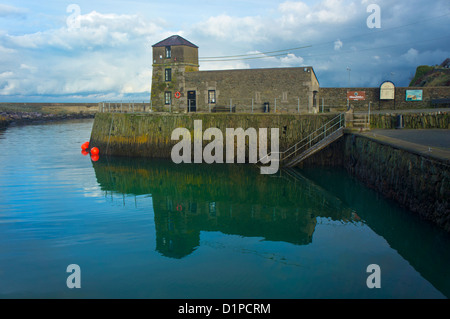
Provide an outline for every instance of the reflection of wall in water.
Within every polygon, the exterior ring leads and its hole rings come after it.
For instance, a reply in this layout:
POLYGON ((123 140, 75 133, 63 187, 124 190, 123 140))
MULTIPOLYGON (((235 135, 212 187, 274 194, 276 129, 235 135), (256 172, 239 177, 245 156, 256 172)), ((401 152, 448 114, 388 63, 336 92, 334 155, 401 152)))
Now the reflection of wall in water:
POLYGON ((267 240, 283 241, 295 244, 306 244, 311 242, 317 217, 326 217, 335 220, 350 219, 350 210, 333 196, 307 180, 288 178, 284 175, 274 176, 260 175, 258 169, 245 165, 188 165, 178 165, 162 160, 116 158, 112 159, 102 158, 93 164, 98 182, 103 190, 136 195, 151 194, 153 201, 157 242, 157 250, 167 256, 181 258, 191 253, 199 244, 201 231, 217 231, 244 236, 261 237, 267 240))
POLYGON ((178 200, 174 199, 154 197, 153 204, 155 215, 157 250, 166 256, 180 258, 191 253, 200 244, 200 231, 219 231, 225 234, 230 234, 248 237, 261 237, 266 240, 287 242, 301 245, 311 243, 317 217, 311 212, 303 211, 298 207, 271 207, 249 204, 237 204, 230 202, 191 202, 185 199, 178 200))

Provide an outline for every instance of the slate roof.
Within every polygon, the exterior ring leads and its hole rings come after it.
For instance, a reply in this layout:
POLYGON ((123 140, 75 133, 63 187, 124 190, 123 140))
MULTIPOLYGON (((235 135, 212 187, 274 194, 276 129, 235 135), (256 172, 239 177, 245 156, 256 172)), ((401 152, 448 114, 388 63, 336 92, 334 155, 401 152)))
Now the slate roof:
POLYGON ((151 46, 153 47, 157 47, 174 46, 181 45, 188 46, 196 48, 199 48, 196 45, 183 38, 182 37, 177 35, 173 35, 151 46))

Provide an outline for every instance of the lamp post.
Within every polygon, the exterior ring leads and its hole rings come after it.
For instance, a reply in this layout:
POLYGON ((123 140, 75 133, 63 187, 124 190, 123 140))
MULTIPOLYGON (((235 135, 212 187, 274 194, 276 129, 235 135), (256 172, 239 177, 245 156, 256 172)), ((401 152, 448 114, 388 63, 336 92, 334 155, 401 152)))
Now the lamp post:
POLYGON ((348 85, 350 88, 350 74, 351 68, 349 67, 347 67, 348 75, 348 85))

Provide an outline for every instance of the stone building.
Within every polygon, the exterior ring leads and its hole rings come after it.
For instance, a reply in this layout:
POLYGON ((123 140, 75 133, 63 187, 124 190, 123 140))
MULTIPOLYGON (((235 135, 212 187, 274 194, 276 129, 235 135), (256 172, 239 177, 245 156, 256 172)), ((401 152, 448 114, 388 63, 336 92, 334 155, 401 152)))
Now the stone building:
POLYGON ((153 45, 153 68, 151 98, 153 107, 160 110, 185 112, 206 111, 228 111, 249 112, 253 110, 257 112, 266 111, 271 112, 293 110, 303 112, 314 113, 318 112, 318 99, 319 83, 312 67, 273 68, 208 71, 199 71, 198 46, 179 36, 174 35, 153 45))

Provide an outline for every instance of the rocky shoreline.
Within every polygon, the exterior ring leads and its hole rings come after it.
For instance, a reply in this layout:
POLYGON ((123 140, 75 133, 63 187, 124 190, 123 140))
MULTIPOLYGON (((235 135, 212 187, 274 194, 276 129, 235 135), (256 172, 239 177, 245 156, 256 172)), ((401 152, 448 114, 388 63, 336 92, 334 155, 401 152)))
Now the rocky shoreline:
POLYGON ((81 119, 94 118, 95 114, 93 113, 73 113, 55 114, 51 113, 49 114, 37 112, 14 112, 4 111, 0 113, 0 128, 5 128, 11 125, 17 125, 38 124, 62 120, 81 119))

